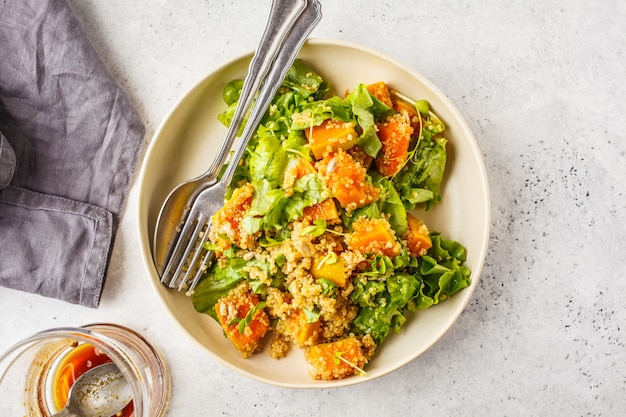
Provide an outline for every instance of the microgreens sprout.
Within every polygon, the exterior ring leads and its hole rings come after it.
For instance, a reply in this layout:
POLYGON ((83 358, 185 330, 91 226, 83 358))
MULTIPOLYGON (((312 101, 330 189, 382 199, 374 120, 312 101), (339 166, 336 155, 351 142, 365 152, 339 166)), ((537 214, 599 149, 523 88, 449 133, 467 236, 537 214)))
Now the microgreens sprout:
POLYGON ((339 260, 338 255, 334 252, 330 252, 321 260, 318 266, 318 268, 320 268, 326 264, 330 265, 334 264, 339 260))
POLYGON ((271 237, 267 236, 266 236, 261 240, 259 241, 259 245, 266 248, 269 247, 277 246, 283 243, 283 241, 281 240, 275 239, 271 237))
POLYGON ((309 235, 314 237, 318 237, 327 232, 338 235, 342 236, 346 236, 346 234, 341 232, 336 231, 332 229, 327 228, 327 222, 323 219, 318 219, 314 221, 314 224, 303 228, 300 233, 300 236, 309 235))
POLYGON ((304 153, 295 149, 285 149, 286 152, 295 154, 301 157, 306 160, 310 161, 311 159, 310 155, 304 153))
POLYGON ((266 302, 261 301, 248 311, 245 318, 235 318, 229 322, 229 327, 237 323, 239 333, 242 334, 244 333, 246 328, 249 326, 257 312, 261 311, 266 306, 266 302))
POLYGON ((312 138, 313 136, 313 130, 314 126, 312 121, 311 124, 309 128, 309 137, 312 138))
POLYGON ((327 223, 323 218, 315 220, 313 225, 308 226, 302 229, 300 233, 301 236, 308 235, 312 235, 310 236, 316 237, 320 236, 326 231, 327 223))
POLYGON ((346 237, 348 235, 345 233, 339 232, 335 230, 327 228, 325 231, 330 233, 333 234, 346 237))
POLYGON ((423 132, 424 122, 421 111, 418 111, 419 125, 420 132, 416 143, 407 160, 411 160, 415 165, 418 161, 414 159, 417 154, 417 150, 420 143, 423 137, 423 132))

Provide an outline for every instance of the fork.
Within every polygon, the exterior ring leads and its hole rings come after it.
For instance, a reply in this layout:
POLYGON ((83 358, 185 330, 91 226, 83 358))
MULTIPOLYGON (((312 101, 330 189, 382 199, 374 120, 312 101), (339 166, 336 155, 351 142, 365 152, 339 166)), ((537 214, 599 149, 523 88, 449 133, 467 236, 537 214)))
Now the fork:
MULTIPOLYGON (((182 230, 178 234, 166 259, 165 267, 161 276, 161 282, 171 288, 176 288, 180 291, 187 287, 187 295, 191 294, 212 260, 213 252, 202 247, 208 241, 211 217, 223 206, 225 194, 247 145, 285 76, 286 72, 294 61, 305 40, 321 18, 321 7, 318 0, 304 0, 298 3, 291 0, 273 0, 271 9, 264 35, 251 63, 249 72, 244 82, 237 112, 244 114, 246 103, 250 103, 257 87, 263 83, 255 101, 238 144, 228 165, 218 182, 217 174, 221 169, 232 146, 234 135, 223 143, 219 153, 206 175, 214 180, 205 183, 207 188, 198 193, 190 208, 182 226, 182 230), (285 13, 285 8, 303 5, 305 5, 300 14, 290 15, 285 13), (276 24, 282 29, 275 33, 268 33, 276 24), (261 59, 261 65, 256 68, 257 59, 261 59), (283 20, 287 14, 287 22, 283 20)), ((238 131, 238 126, 231 126, 230 130, 238 131)), ((238 123, 244 121, 242 116, 238 123)))

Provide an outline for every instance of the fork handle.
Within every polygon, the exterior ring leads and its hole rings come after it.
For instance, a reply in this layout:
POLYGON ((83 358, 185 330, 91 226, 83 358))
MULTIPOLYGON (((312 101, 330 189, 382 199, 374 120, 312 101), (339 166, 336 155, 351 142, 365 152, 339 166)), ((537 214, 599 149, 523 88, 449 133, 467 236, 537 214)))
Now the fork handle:
POLYGON ((310 0, 302 13, 297 19, 278 54, 260 91, 241 136, 241 140, 236 149, 226 170, 220 180, 220 184, 227 187, 231 182, 240 159, 243 155, 250 139, 256 130, 260 121, 283 81, 286 73, 294 61, 306 39, 321 18, 321 7, 318 0, 310 0))
POLYGON ((263 80, 266 76, 292 26, 307 5, 307 0, 272 0, 271 6, 265 29, 253 58, 250 63, 248 73, 244 81, 236 109, 225 138, 217 155, 208 171, 202 177, 216 177, 224 164, 235 140, 240 127, 244 120, 246 115, 263 80))

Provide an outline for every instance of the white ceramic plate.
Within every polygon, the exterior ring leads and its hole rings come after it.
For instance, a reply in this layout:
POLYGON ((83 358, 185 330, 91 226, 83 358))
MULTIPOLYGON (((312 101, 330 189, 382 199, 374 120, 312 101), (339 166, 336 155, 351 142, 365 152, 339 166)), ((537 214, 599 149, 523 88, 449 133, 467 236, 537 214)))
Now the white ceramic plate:
POLYGON ((478 282, 488 246, 490 218, 490 204, 487 178, 480 151, 472 134, 459 112, 441 91, 419 73, 379 53, 345 42, 312 39, 307 42, 299 55, 333 87, 332 93, 340 95, 360 83, 371 83, 384 80, 392 87, 415 99, 426 99, 447 127, 448 149, 448 164, 443 186, 443 202, 430 212, 417 212, 431 230, 443 232, 444 237, 460 241, 467 249, 467 265, 472 271, 473 284, 439 305, 410 316, 401 334, 392 334, 380 348, 368 366, 366 376, 356 376, 336 381, 315 381, 310 378, 302 352, 294 347, 287 358, 277 361, 264 352, 244 360, 224 336, 220 326, 209 316, 195 312, 190 299, 184 295, 161 285, 152 260, 151 245, 157 215, 166 196, 180 182, 198 176, 208 168, 227 130, 215 118, 225 108, 221 91, 229 80, 245 76, 251 53, 232 61, 212 72, 191 89, 172 109, 160 126, 150 144, 140 173, 138 215, 140 247, 148 275, 165 308, 192 338, 203 347, 210 356, 244 375, 274 385, 299 388, 344 386, 374 379, 397 369, 417 357, 438 341, 454 323, 469 301, 478 282))

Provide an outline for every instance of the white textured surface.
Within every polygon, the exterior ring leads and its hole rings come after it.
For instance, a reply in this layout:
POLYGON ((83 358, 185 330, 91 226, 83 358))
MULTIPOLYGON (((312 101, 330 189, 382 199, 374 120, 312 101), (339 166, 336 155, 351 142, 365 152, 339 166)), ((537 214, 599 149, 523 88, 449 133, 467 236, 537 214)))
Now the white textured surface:
MULTIPOLYGON (((626 6, 619 0, 598 2, 551 0, 515 2, 481 1, 446 1, 417 3, 412 0, 371 2, 323 0, 324 18, 312 36, 348 40, 381 51, 418 70, 440 87, 458 107, 476 136, 483 153, 490 180, 493 215, 490 250, 478 290, 455 326, 429 351, 400 370, 369 383, 331 390, 295 390, 278 388, 251 381, 211 361, 162 310, 149 283, 140 258, 136 230, 136 186, 132 193, 117 237, 100 308, 93 310, 0 288, 0 351, 22 338, 44 328, 107 321, 123 324, 142 332, 162 350, 170 362, 173 375, 172 416, 320 415, 371 416, 385 415, 478 416, 623 416, 626 412, 626 286, 622 259, 626 244, 626 134, 626 6)), ((70 0, 100 54, 136 104, 148 128, 147 141, 177 99, 210 70, 254 47, 264 26, 268 1, 148 0, 70 0)))

